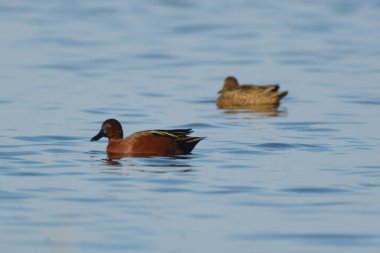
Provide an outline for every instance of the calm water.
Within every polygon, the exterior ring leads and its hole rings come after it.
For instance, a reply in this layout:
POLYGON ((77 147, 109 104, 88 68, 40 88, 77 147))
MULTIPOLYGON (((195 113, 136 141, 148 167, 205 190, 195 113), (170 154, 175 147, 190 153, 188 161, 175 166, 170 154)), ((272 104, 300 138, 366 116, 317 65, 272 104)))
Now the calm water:
POLYGON ((371 253, 380 251, 380 46, 380 1, 255 1, 189 1, 181 0, 135 1, 21 1, 0 1, 0 120, 0 252, 290 252, 366 252, 371 253), (177 157, 129 158, 107 162, 105 150, 106 140, 92 143, 88 140, 97 133, 103 120, 113 117, 123 122, 125 134, 144 129, 192 127, 196 136, 207 136, 190 155, 177 157), (234 111, 217 110, 213 103, 226 75, 235 75, 243 83, 278 83, 290 92, 278 109, 272 112, 234 111))

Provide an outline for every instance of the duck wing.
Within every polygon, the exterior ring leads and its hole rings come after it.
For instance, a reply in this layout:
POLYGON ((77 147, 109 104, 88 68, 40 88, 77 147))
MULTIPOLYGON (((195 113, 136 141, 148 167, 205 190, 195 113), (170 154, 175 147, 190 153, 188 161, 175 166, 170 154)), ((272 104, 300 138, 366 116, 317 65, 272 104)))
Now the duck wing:
POLYGON ((139 134, 151 136, 154 136, 167 137, 175 139, 179 139, 188 137, 189 134, 193 132, 192 129, 172 129, 170 130, 148 130, 139 132, 139 134))
POLYGON ((149 136, 156 136, 170 138, 174 140, 177 144, 180 149, 185 153, 190 153, 193 149, 198 143, 199 142, 205 138, 206 137, 197 137, 189 136, 189 134, 193 132, 192 129, 173 129, 169 130, 150 130, 138 132, 137 134, 149 136))
POLYGON ((244 84, 246 85, 241 85, 240 88, 241 89, 244 91, 247 90, 253 90, 266 93, 268 92, 272 92, 280 90, 279 89, 279 85, 277 84, 259 85, 251 84, 244 84))

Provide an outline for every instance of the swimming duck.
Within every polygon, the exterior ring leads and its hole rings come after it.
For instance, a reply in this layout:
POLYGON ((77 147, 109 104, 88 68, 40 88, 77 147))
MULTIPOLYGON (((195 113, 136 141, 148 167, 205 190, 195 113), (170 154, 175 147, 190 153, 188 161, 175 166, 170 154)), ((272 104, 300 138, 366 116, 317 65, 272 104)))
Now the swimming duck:
POLYGON ((103 137, 108 137, 108 143, 106 150, 108 154, 121 154, 129 156, 165 156, 174 155, 189 154, 193 149, 204 137, 192 137, 188 135, 193 131, 190 129, 154 130, 149 130, 136 132, 125 138, 123 138, 123 132, 122 127, 119 121, 115 119, 108 119, 104 121, 98 134, 91 139, 91 141, 96 141, 103 137))
POLYGON ((223 88, 218 93, 220 94, 216 102, 218 108, 229 108, 247 106, 269 105, 278 106, 280 102, 280 100, 288 94, 288 91, 279 91, 279 84, 261 85, 239 85, 238 81, 234 76, 230 76, 225 78, 223 88))

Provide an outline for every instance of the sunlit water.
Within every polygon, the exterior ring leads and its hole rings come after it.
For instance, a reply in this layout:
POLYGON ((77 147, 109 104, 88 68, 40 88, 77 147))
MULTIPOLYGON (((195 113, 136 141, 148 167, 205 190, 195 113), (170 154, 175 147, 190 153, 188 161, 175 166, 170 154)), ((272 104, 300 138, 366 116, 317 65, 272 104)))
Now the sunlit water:
POLYGON ((0 120, 0 252, 313 252, 378 252, 380 248, 380 62, 380 5, 379 1, 211 1, 163 0, 157 1, 0 1, 0 120), (191 155, 175 157, 135 158, 106 161, 106 140, 92 143, 88 140, 98 132, 102 121, 108 118, 118 118, 123 124, 125 133, 147 129, 192 127, 196 136, 206 136, 191 155), (278 109, 272 112, 234 111, 217 110, 215 103, 216 96, 226 75, 235 75, 243 83, 279 83, 289 94, 278 109))

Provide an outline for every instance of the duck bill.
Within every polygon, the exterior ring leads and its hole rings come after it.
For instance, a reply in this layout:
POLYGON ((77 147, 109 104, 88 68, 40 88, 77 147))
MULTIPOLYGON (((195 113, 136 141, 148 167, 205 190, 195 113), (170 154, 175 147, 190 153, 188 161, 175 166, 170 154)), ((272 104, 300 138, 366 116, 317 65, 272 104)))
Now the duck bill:
POLYGON ((221 94, 223 92, 223 88, 222 90, 220 90, 219 89, 218 94, 221 94))
POLYGON ((96 141, 97 141, 103 137, 105 137, 105 136, 102 130, 100 130, 98 134, 91 138, 91 142, 96 141))

